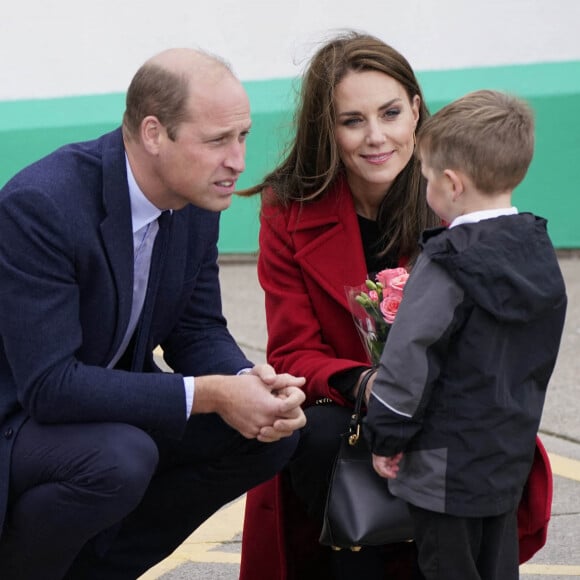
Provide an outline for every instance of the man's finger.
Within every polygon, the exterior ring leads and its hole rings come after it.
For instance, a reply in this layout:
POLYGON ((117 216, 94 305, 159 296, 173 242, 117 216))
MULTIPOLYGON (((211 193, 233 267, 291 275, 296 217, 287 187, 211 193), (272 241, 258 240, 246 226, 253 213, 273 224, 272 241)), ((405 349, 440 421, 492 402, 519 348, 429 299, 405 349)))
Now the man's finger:
POLYGON ((300 413, 301 414, 294 418, 281 418, 276 420, 273 425, 273 428, 280 432, 286 432, 290 434, 294 431, 303 427, 306 423, 306 418, 304 414, 300 413))
POLYGON ((284 397, 281 397, 279 401, 279 414, 285 416, 289 412, 298 407, 304 402, 305 398, 305 394, 301 389, 294 387, 288 387, 284 392, 284 397))

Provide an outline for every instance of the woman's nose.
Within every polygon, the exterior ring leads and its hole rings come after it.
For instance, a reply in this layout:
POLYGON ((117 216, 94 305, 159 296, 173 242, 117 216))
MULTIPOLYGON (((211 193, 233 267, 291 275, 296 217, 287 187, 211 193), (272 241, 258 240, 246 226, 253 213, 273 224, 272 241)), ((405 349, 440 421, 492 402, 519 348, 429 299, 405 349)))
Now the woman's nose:
POLYGON ((370 123, 368 127, 368 131, 366 136, 366 140, 367 144, 372 145, 382 144, 386 139, 384 128, 375 123, 370 123))

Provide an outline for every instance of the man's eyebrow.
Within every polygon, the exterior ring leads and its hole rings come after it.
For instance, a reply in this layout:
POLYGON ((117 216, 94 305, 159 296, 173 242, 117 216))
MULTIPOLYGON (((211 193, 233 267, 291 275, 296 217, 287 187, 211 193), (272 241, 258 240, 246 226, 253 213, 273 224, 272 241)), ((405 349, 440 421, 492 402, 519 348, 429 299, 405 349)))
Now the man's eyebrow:
POLYGON ((246 133, 250 131, 251 127, 251 123, 247 126, 239 129, 237 128, 233 128, 220 131, 219 130, 214 133, 208 134, 204 138, 208 140, 213 140, 215 139, 232 137, 241 133, 246 133))

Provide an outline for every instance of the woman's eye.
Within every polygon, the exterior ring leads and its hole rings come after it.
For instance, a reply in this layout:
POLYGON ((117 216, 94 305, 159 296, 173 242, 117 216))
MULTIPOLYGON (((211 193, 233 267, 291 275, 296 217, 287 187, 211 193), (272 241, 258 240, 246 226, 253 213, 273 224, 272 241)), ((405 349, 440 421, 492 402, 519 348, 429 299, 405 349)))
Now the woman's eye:
POLYGON ((343 125, 346 126, 353 126, 361 122, 361 120, 357 118, 348 118, 343 121, 343 125))
POLYGON ((385 117, 388 118, 393 118, 397 117, 400 113, 400 109, 387 109, 384 114, 385 117))

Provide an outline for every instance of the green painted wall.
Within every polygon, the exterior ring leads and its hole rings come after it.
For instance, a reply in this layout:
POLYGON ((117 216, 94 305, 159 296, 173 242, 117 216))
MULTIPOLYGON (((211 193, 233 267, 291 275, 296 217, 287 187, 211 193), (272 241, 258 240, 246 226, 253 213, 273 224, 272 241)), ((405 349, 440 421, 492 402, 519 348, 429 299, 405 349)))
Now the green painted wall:
MULTIPOLYGON (((428 105, 432 113, 450 101, 472 90, 490 88, 505 90, 526 98, 534 108, 537 128, 535 156, 526 179, 515 192, 515 202, 519 209, 532 211, 547 218, 552 239, 558 248, 580 248, 580 228, 576 225, 580 211, 580 183, 575 174, 575 169, 580 163, 580 61, 569 62, 426 72, 417 73, 428 105)), ((0 102, 0 185, 4 183, 21 168, 65 143, 93 138, 118 126, 124 109, 124 94, 107 94, 78 97, 0 102)), ((294 79, 245 82, 252 106, 253 127, 248 142, 247 169, 238 183, 243 188, 257 182, 277 161, 291 131, 292 114, 298 81, 294 79)), ((257 249, 258 221, 258 197, 250 199, 235 198, 231 208, 223 213, 220 246, 221 253, 254 253, 257 249)))

